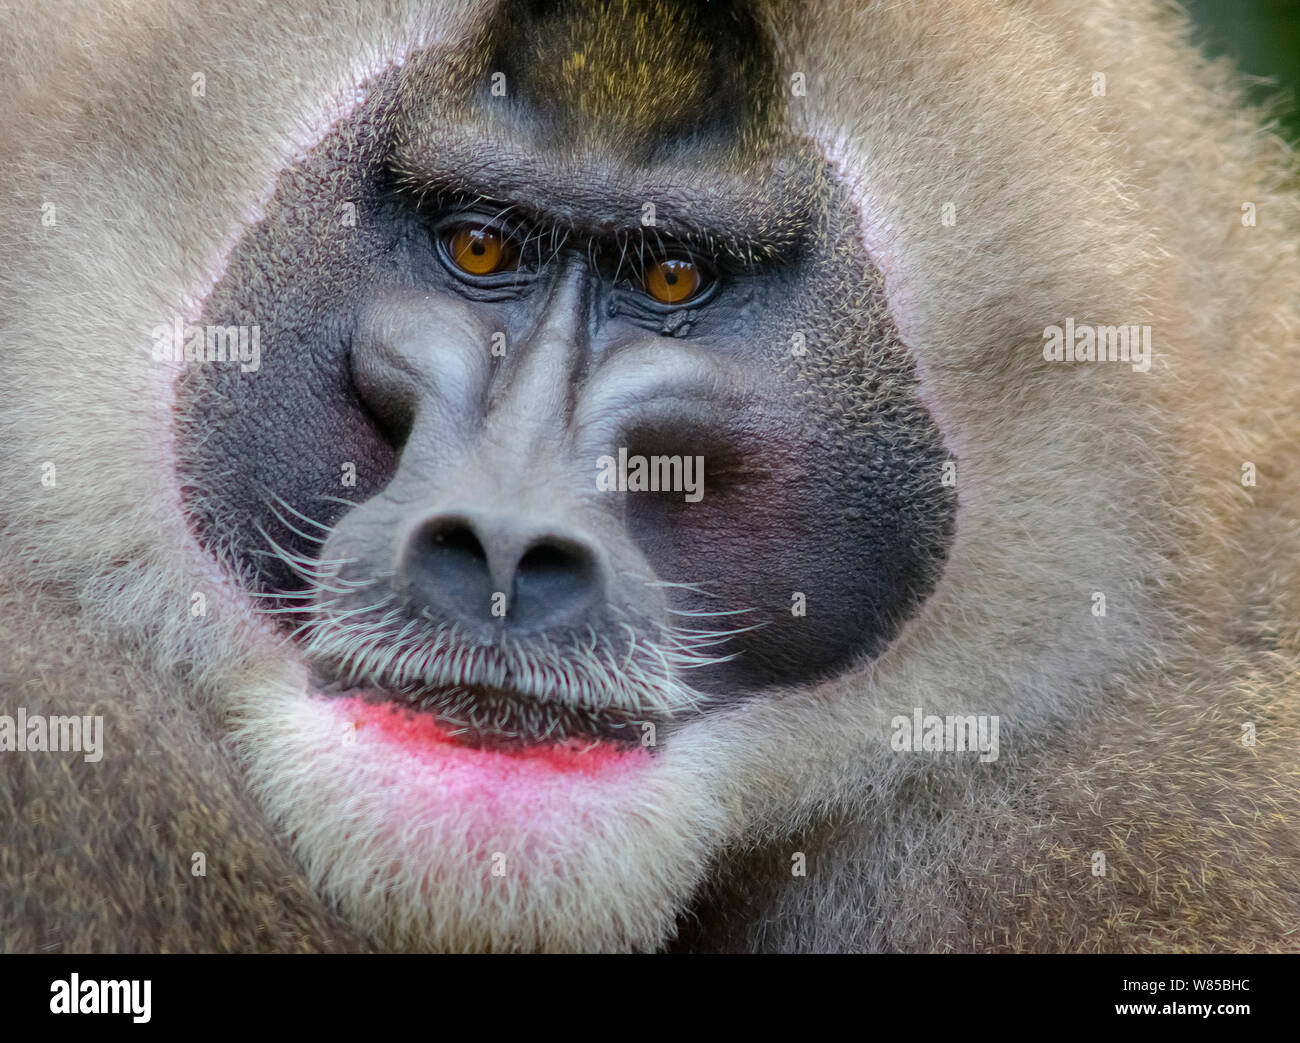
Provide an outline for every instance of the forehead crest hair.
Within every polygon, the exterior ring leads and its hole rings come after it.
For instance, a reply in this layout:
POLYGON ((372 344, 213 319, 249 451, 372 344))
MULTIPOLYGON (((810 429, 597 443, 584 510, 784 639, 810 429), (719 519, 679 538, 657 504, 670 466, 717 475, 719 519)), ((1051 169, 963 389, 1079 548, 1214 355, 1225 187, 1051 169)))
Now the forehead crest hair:
POLYGON ((678 0, 567 0, 561 3, 510 4, 498 28, 489 35, 496 48, 491 69, 506 71, 512 91, 553 134, 578 142, 595 135, 622 148, 632 157, 672 139, 709 138, 732 140, 761 128, 771 120, 777 84, 770 44, 744 4, 724 2, 706 5, 678 0))

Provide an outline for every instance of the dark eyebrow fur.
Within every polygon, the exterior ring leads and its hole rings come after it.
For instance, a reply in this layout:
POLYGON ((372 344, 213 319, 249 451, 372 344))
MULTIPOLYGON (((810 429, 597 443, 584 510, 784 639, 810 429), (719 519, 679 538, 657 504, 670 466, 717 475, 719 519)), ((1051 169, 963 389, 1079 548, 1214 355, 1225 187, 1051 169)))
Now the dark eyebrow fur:
POLYGON ((557 225, 570 233, 612 245, 660 239, 700 251, 729 266, 748 267, 791 261, 802 252, 817 223, 814 218, 820 185, 813 166, 787 161, 742 174, 719 167, 706 184, 666 163, 652 169, 615 168, 571 158, 568 162, 508 140, 495 141, 486 134, 457 127, 437 136, 437 150, 399 148, 390 158, 386 172, 395 188, 420 206, 450 197, 502 210, 508 207, 537 224, 557 225), (640 223, 645 203, 655 204, 655 226, 640 223))

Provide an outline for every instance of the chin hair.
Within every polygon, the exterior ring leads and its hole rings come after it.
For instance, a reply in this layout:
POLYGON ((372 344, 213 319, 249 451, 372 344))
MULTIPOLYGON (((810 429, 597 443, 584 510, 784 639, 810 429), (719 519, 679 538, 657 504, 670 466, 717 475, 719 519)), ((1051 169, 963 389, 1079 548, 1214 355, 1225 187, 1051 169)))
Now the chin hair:
POLYGON ((705 790, 700 773, 690 771, 670 754, 639 751, 595 778, 576 771, 533 793, 522 784, 524 800, 504 808, 499 794, 476 789, 452 767, 441 775, 406 759, 415 756, 353 727, 341 702, 310 693, 305 685, 286 679, 246 687, 232 701, 233 734, 255 796, 302 863, 313 886, 382 949, 452 951, 600 951, 657 949, 674 931, 683 896, 692 894, 723 831, 719 808, 705 790), (492 815, 474 814, 490 804, 492 815))

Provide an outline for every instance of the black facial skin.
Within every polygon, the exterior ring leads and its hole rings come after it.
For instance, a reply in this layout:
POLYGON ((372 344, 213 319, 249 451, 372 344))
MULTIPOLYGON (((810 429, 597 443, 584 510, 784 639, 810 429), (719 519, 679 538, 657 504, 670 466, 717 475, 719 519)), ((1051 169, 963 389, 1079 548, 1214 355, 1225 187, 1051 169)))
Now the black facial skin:
MULTIPOLYGON (((372 102, 282 178, 266 219, 239 247, 201 322, 261 326, 262 368, 251 374, 221 363, 189 368, 181 395, 181 472, 197 537, 238 571, 249 590, 290 595, 266 600, 287 627, 300 627, 313 569, 329 579, 316 598, 380 651, 390 637, 478 654, 509 645, 528 662, 564 660, 597 640, 612 663, 633 661, 671 629, 732 633, 697 651, 729 660, 682 671, 681 680, 716 704, 837 674, 881 652, 937 579, 951 535, 955 501, 940 482, 946 451, 915 395, 910 363, 889 319, 879 278, 857 239, 857 217, 823 167, 792 143, 762 162, 721 171, 719 142, 694 139, 653 170, 630 170, 618 157, 580 156, 527 129, 538 113, 493 114, 480 91, 454 121, 410 102, 420 71, 410 67, 371 89, 372 102), (598 458, 634 454, 704 457, 704 494, 598 491, 598 458), (446 239, 460 225, 496 227, 518 249, 519 269, 478 278, 457 270, 446 239), (695 299, 673 307, 654 302, 642 286, 645 263, 665 255, 697 260, 709 285, 695 299), (643 226, 641 200, 657 201, 655 226, 643 226), (420 135, 392 133, 419 112, 420 135), (356 204, 356 226, 341 221, 343 201, 356 204), (497 592, 506 595, 506 616, 492 613, 497 592), (791 612, 802 593, 807 614, 791 612)), ((523 683, 517 669, 460 688, 458 706, 477 700, 493 709, 472 729, 481 741, 494 730, 531 741, 568 705, 551 737, 579 732, 619 736, 627 720, 682 718, 687 706, 599 706, 599 696, 523 683)), ((445 711, 433 689, 397 684, 385 665, 353 677, 328 655, 317 664, 321 680, 445 711)))

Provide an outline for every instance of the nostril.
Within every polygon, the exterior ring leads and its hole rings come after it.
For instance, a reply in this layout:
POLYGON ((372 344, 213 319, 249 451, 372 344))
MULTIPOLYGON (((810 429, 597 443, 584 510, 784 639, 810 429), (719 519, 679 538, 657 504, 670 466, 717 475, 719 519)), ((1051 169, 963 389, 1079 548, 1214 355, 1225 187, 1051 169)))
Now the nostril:
POLYGON ((406 579, 430 604, 453 608, 459 615, 472 619, 486 618, 489 614, 493 589, 487 550, 471 525, 462 517, 434 519, 422 528, 410 546, 403 569, 406 579))
POLYGON ((511 613, 517 623, 524 624, 553 620, 589 605, 599 591, 600 581, 596 559, 590 549, 578 543, 550 539, 531 546, 519 561, 515 571, 511 613))
POLYGON ((482 564, 486 569, 487 563, 487 554, 482 544, 470 526, 463 522, 454 520, 428 527, 422 535, 427 550, 439 557, 450 558, 458 558, 482 564))
POLYGON ((595 563, 592 554, 585 548, 578 546, 566 546, 554 543, 543 543, 529 549, 517 565, 516 584, 521 581, 548 585, 555 588, 570 587, 585 590, 595 581, 595 563))
POLYGON ((399 566, 407 587, 438 618, 452 619, 485 639, 503 626, 530 633, 567 625, 592 608, 603 592, 602 567, 595 549, 583 539, 543 528, 540 532, 524 520, 506 515, 471 515, 455 511, 426 519, 409 538, 399 566))

